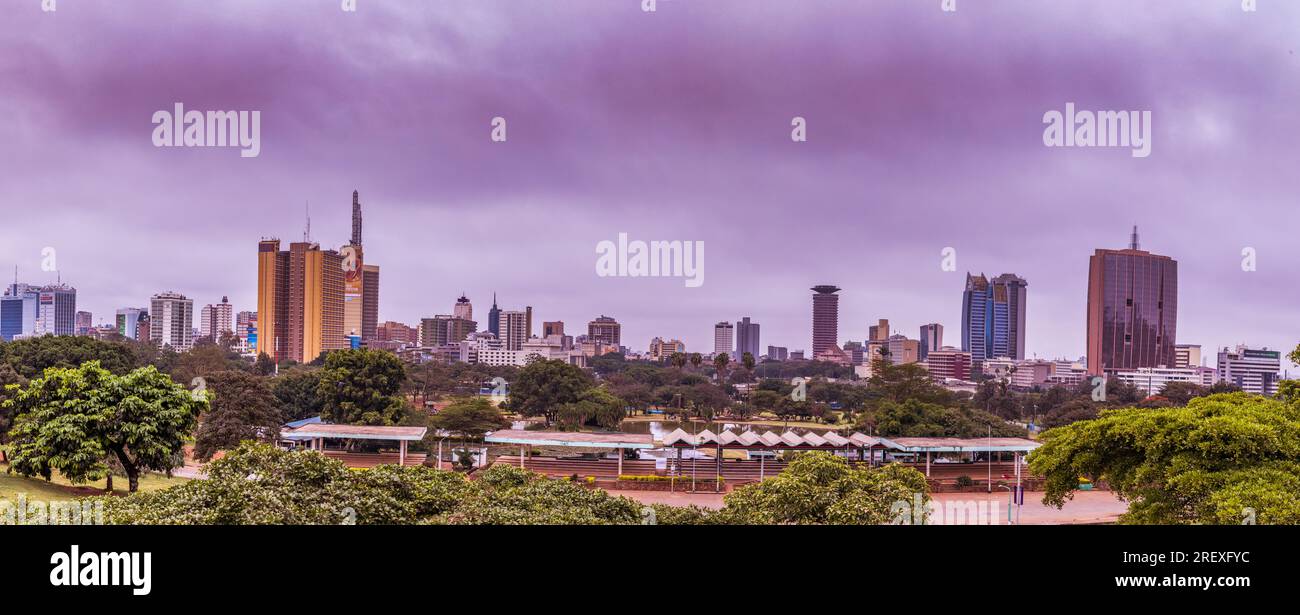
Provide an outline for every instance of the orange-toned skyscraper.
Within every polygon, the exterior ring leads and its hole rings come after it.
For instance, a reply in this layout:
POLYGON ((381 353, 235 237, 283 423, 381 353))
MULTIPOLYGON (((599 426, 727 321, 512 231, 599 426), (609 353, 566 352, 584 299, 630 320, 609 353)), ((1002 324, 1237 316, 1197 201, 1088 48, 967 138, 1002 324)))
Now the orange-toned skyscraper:
POLYGON ((326 351, 347 348, 348 344, 344 329, 344 272, 342 255, 332 250, 321 250, 319 244, 308 242, 291 243, 288 251, 281 251, 279 239, 270 239, 259 242, 258 281, 258 338, 257 351, 280 361, 310 362, 326 351))
POLYGON ((1153 367, 1175 367, 1177 307, 1177 262, 1172 258, 1140 250, 1135 226, 1129 248, 1123 250, 1097 249, 1090 259, 1087 312, 1087 373, 1093 375, 1101 375, 1119 370, 1153 367))

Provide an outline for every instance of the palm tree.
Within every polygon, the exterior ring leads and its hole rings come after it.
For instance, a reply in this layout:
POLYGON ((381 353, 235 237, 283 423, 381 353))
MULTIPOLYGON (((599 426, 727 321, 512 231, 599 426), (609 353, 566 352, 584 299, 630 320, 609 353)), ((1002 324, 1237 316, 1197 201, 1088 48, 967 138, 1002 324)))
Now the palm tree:
POLYGON ((755 367, 756 363, 754 356, 749 352, 745 352, 742 357, 742 362, 744 366, 747 370, 751 370, 755 367))
POLYGON ((714 364, 717 371, 717 375, 719 383, 723 382, 723 375, 730 360, 730 358, 727 353, 719 353, 714 360, 714 364))
POLYGON ((674 352, 670 357, 670 363, 674 366, 678 368, 683 368, 687 360, 684 354, 680 352, 674 352))
POLYGON ((693 353, 690 357, 690 362, 694 368, 698 369, 702 363, 702 356, 698 353, 693 353))

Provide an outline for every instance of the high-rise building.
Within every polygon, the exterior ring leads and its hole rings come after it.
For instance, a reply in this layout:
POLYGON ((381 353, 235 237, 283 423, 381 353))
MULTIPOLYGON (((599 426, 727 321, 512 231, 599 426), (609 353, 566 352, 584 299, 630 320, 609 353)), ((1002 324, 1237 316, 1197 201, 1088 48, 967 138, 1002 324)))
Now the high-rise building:
POLYGON ((959 350, 949 346, 938 348, 929 351, 926 361, 926 366, 932 378, 941 379, 948 379, 969 380, 971 375, 972 357, 970 352, 959 350))
POLYGON ((545 321, 543 324, 543 337, 549 337, 553 335, 564 336, 565 334, 563 321, 545 321))
POLYGON ((236 314, 235 323, 235 333, 241 344, 248 345, 255 345, 256 332, 257 326, 257 313, 252 311, 241 311, 236 314))
POLYGON ((920 326, 920 352, 919 359, 924 361, 928 355, 928 352, 933 349, 937 349, 943 346, 943 328, 941 324, 935 323, 931 323, 920 326))
POLYGON ((767 357, 769 360, 780 361, 784 361, 788 359, 789 353, 787 347, 773 346, 769 345, 767 348, 767 357))
POLYGON ((732 324, 726 321, 715 323, 714 332, 714 343, 713 352, 715 355, 732 352, 735 330, 732 324))
POLYGON ((402 323, 391 321, 387 321, 378 325, 377 330, 377 339, 381 341, 389 341, 407 345, 419 344, 419 330, 402 323))
POLYGON ((760 339, 760 325, 751 321, 750 317, 746 316, 736 323, 735 328, 736 340, 734 357, 738 360, 743 360, 744 355, 747 351, 757 360, 760 355, 759 349, 760 339))
POLYGON ((161 347, 169 347, 178 352, 188 351, 193 345, 193 301, 181 294, 169 291, 154 295, 151 299, 151 306, 149 311, 150 341, 161 347))
POLYGON ((990 281, 984 275, 974 276, 968 273, 963 298, 962 349, 971 353, 973 365, 979 366, 985 359, 1000 358, 1023 359, 1025 337, 1023 329, 1026 304, 1026 281, 1013 274, 1003 274, 990 281))
POLYGON ((685 353, 685 344, 679 340, 674 339, 666 340, 655 336, 651 341, 649 349, 649 358, 653 361, 662 361, 667 359, 675 353, 685 353))
POLYGON ((521 350, 524 343, 529 339, 527 335, 527 315, 526 311, 508 310, 500 311, 498 324, 500 332, 497 338, 502 342, 504 349, 512 351, 521 350))
POLYGON ((0 299, 0 338, 7 342, 19 337, 32 336, 35 332, 37 315, 39 310, 40 292, 38 288, 28 284, 20 283, 15 280, 13 284, 7 287, 4 295, 0 299))
POLYGON ((910 339, 903 335, 891 335, 886 342, 887 347, 891 364, 896 365, 915 363, 920 360, 919 354, 920 342, 917 340, 910 339))
POLYGON ((34 335, 71 335, 75 334, 76 302, 76 289, 63 283, 44 286, 40 288, 35 325, 34 335))
POLYGON ((533 308, 530 306, 526 306, 524 311, 525 315, 525 340, 533 338, 533 308))
POLYGON ((362 214, 358 191, 354 190, 352 197, 352 231, 349 243, 342 248, 342 267, 344 271, 343 314, 345 336, 365 341, 375 339, 378 320, 379 280, 380 268, 376 265, 366 263, 364 255, 362 227, 362 214))
POLYGON ((278 238, 259 242, 258 307, 259 330, 257 340, 257 352, 265 353, 277 361, 311 362, 325 351, 347 348, 350 344, 344 328, 344 273, 342 256, 338 252, 321 250, 318 244, 306 241, 291 243, 288 251, 280 251, 278 238))
POLYGON ((74 331, 75 335, 82 336, 90 335, 93 328, 93 316, 91 312, 85 311, 76 311, 74 318, 74 331))
POLYGON ((1218 355, 1217 380, 1236 385, 1246 392, 1260 395, 1271 396, 1277 394, 1281 357, 1281 352, 1265 348, 1255 349, 1239 344, 1235 349, 1224 348, 1218 355))
POLYGON ((602 315, 596 319, 588 323, 588 341, 593 342, 597 342, 617 348, 621 345, 621 326, 614 318, 602 315))
POLYGON ((139 340, 138 334, 140 330, 139 324, 143 315, 147 320, 148 308, 118 308, 115 313, 116 319, 115 321, 118 334, 128 339, 139 340))
POLYGON ((434 348, 447 345, 456 344, 466 339, 473 333, 477 332, 477 322, 452 315, 438 315, 432 318, 425 318, 421 320, 418 337, 418 341, 421 346, 434 348))
POLYGON ((1139 248, 1137 228, 1134 227, 1129 248, 1121 250, 1097 249, 1090 259, 1087 307, 1087 369, 1089 374, 1098 375, 1121 370, 1127 371, 1142 367, 1174 366, 1177 311, 1177 261, 1169 257, 1150 253, 1139 248))
POLYGON ((890 327, 888 319, 878 319, 878 324, 869 326, 869 330, 868 341, 887 341, 890 336, 890 327))
POLYGON ((361 339, 365 341, 376 339, 377 333, 380 284, 379 278, 380 270, 378 265, 368 263, 363 266, 362 271, 363 277, 362 302, 361 339))
POLYGON ((1197 367, 1201 365, 1202 357, 1201 346, 1189 344, 1175 344, 1175 358, 1173 367, 1182 368, 1197 367))
POLYGON ((233 334, 233 306, 229 303, 228 297, 223 296, 221 302, 216 304, 209 304, 203 307, 200 314, 200 337, 205 337, 216 343, 221 341, 223 334, 233 334))
POLYGON ((1007 342, 1008 356, 1013 359, 1025 359, 1027 296, 1027 284, 1026 280, 1014 274, 1004 273, 993 279, 991 283, 995 289, 995 297, 1000 294, 1004 294, 1007 302, 1007 342))
POLYGON ((463 295, 457 299, 453 309, 453 317, 462 318, 466 320, 473 320, 473 310, 471 301, 464 295, 463 295))
POLYGON ((815 358, 824 351, 836 346, 838 338, 838 294, 841 289, 832 285, 820 285, 812 288, 813 293, 812 354, 815 358))
POLYGON ((488 332, 499 336, 500 330, 500 324, 499 320, 501 311, 498 306, 495 293, 493 293, 493 303, 489 312, 488 325, 488 332))

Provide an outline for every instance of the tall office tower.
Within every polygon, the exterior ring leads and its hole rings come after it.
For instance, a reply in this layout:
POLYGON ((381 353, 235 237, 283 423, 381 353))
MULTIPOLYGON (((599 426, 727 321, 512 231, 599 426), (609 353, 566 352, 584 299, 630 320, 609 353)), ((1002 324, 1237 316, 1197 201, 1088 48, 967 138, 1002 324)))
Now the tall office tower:
POLYGON ((527 312, 514 310, 500 311, 498 324, 500 332, 497 338, 502 342, 504 350, 521 350, 523 343, 527 341, 527 312))
POLYGON ((995 289, 1003 289, 997 292, 1005 294, 1007 305, 1007 350, 1011 359, 1025 359, 1027 295, 1027 284, 1026 280, 1014 274, 1004 273, 995 278, 991 282, 995 289))
POLYGON ((499 336, 500 332, 500 315, 501 311, 498 306, 495 293, 493 293, 493 303, 489 312, 488 325, 488 332, 493 334, 499 336))
POLYGON ((457 299, 453 311, 453 316, 469 320, 473 320, 473 315, 472 304, 466 296, 463 295, 457 299))
POLYGON ((1202 354, 1200 345, 1184 344, 1175 344, 1175 358, 1173 367, 1178 368, 1200 367, 1202 354))
POLYGON ((760 355, 759 349, 760 337, 760 324, 751 322, 750 317, 744 317, 736 323, 736 348, 735 358, 740 361, 746 352, 750 353, 757 362, 760 355))
POLYGON ((252 311, 241 311, 236 314, 235 321, 235 334, 241 342, 247 344, 256 334, 257 313, 252 311))
POLYGON ((39 310, 40 292, 38 288, 27 284, 20 283, 16 281, 6 289, 4 296, 0 298, 0 338, 7 342, 12 340, 19 336, 28 336, 33 335, 35 331, 37 315, 39 310))
POLYGON ((219 304, 209 304, 203 307, 200 314, 200 336, 208 338, 215 343, 220 342, 223 334, 228 333, 234 334, 233 319, 233 306, 229 303, 228 297, 224 296, 219 304))
POLYGON ((1235 349, 1224 348, 1218 355, 1217 380, 1234 384, 1246 392, 1271 397, 1277 393, 1281 358, 1281 352, 1267 349, 1253 349, 1239 344, 1235 349))
POLYGON ((1013 274, 1002 274, 990 282, 984 275, 974 276, 968 273, 963 299, 962 350, 972 353, 972 363, 978 366, 986 359, 1001 358, 1023 358, 1025 336, 1023 326, 1026 304, 1026 282, 1013 274))
POLYGON ((40 288, 35 325, 34 335, 73 335, 75 331, 76 297, 76 289, 64 284, 60 283, 52 285, 47 285, 40 288))
POLYGON ((597 342, 616 347, 621 346, 621 326, 614 318, 602 315, 596 319, 588 323, 588 341, 593 342, 597 342))
POLYGON ((361 329, 360 333, 362 341, 368 341, 377 338, 378 314, 380 284, 379 279, 380 269, 378 265, 370 264, 365 264, 362 269, 363 277, 362 308, 361 329))
POLYGON ((150 333, 150 341, 161 347, 169 347, 178 352, 188 351, 193 345, 193 301, 181 294, 169 291, 154 295, 151 299, 151 305, 149 313, 150 333))
POLYGON ((115 313, 116 319, 115 321, 118 333, 125 338, 140 341, 138 337, 139 325, 142 315, 147 318, 148 308, 118 308, 115 313))
POLYGON ((1137 230, 1135 226, 1129 248, 1121 250, 1097 249, 1090 259, 1087 307, 1087 374, 1099 375, 1120 370, 1174 365, 1177 311, 1177 261, 1169 257, 1150 253, 1139 248, 1137 230))
POLYGON ((564 336, 564 325, 563 321, 545 321, 543 324, 543 337, 548 337, 552 335, 564 336))
POLYGON ((318 244, 310 242, 291 242, 288 251, 279 251, 279 239, 270 239, 259 242, 258 307, 258 321, 257 352, 267 354, 277 361, 311 362, 323 352, 347 348, 349 344, 344 328, 344 275, 341 256, 338 252, 321 250, 318 244))
POLYGON ((531 339, 533 332, 533 308, 530 306, 525 306, 525 326, 526 336, 524 340, 531 339))
POLYGON ((878 324, 869 326, 869 330, 868 341, 887 341, 890 336, 890 327, 888 319, 879 319, 878 324))
POLYGON ((929 351, 942 347, 943 337, 943 326, 937 323, 932 323, 920 326, 920 337, 919 360, 924 361, 927 356, 929 351))
POLYGON ((74 334, 80 336, 90 335, 93 327, 93 316, 91 312, 85 311, 76 311, 74 318, 74 334))
POLYGON ((835 293, 842 289, 832 285, 820 285, 810 288, 813 292, 812 356, 816 356, 826 349, 836 346, 838 339, 838 297, 835 293))
POLYGON ((713 351, 715 355, 725 353, 732 353, 734 338, 734 326, 729 322, 723 321, 715 324, 714 333, 714 347, 713 351))
POLYGON ((770 360, 779 361, 783 361, 787 360, 789 353, 787 347, 771 346, 770 344, 767 348, 767 358, 770 360))

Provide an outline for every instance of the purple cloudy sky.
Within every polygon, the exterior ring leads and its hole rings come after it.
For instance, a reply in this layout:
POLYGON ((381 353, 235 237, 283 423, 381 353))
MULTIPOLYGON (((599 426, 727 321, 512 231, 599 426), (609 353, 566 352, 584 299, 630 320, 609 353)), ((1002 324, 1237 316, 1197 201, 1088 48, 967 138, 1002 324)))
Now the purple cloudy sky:
POLYGON ((0 263, 18 265, 24 282, 53 280, 39 269, 41 248, 56 247, 61 272, 98 323, 166 288, 186 293, 202 306, 228 294, 238 309, 255 309, 255 243, 262 236, 302 237, 304 203, 310 202, 313 238, 334 248, 348 240, 350 191, 362 191, 367 261, 382 265, 381 319, 414 323, 422 316, 447 312, 463 290, 483 324, 494 290, 507 310, 533 305, 537 321, 561 319, 576 333, 602 312, 624 322, 624 344, 643 350, 652 336, 681 337, 690 350, 711 351, 713 322, 749 315, 762 324, 762 344, 810 347, 810 285, 842 286, 840 340, 861 339, 878 317, 915 338, 919 324, 938 321, 958 345, 963 272, 1016 273, 1029 280, 1028 350, 1044 358, 1083 354, 1087 261, 1094 247, 1124 247, 1131 224, 1141 226, 1143 247, 1180 261, 1179 343, 1296 346, 1296 273, 1300 183, 1300 6, 1260 0, 1258 13, 1243 13, 1237 0, 1087 1, 958 0, 957 13, 943 13, 937 0, 660 0, 657 13, 642 13, 639 0, 359 0, 356 14, 341 12, 338 1, 59 1, 56 14, 41 13, 39 0, 5 0, 0 10, 0 204, 0 263), (1050 149, 1042 146, 1042 114, 1069 101, 1084 109, 1140 109, 1154 112, 1153 154, 1141 160, 1120 149, 1050 149), (154 148, 150 116, 180 100, 191 109, 261 110, 262 155, 244 160, 234 149, 154 148), (620 232, 642 239, 704 240, 705 286, 686 289, 680 279, 597 278, 594 245, 620 232), (508 143, 489 142, 491 117, 508 118, 508 143), (809 142, 790 142, 791 117, 808 118, 809 142), (957 273, 939 270, 944 246, 957 248, 957 273), (1241 271, 1241 250, 1257 249, 1258 271, 1241 271))

